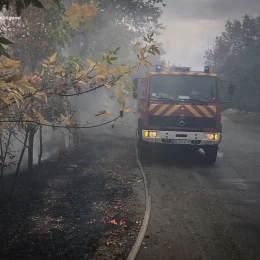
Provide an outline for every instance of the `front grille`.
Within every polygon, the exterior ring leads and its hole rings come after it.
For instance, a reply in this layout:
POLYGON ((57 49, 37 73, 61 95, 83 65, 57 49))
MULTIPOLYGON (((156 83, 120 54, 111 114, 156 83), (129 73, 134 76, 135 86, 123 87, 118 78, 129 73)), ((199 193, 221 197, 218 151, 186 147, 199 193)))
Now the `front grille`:
POLYGON ((149 125, 152 126, 171 127, 191 128, 215 128, 216 126, 216 119, 214 118, 209 118, 201 117, 203 118, 195 117, 185 117, 186 121, 186 125, 183 127, 181 127, 178 123, 178 119, 181 117, 161 116, 154 116, 150 115, 149 118, 149 125))

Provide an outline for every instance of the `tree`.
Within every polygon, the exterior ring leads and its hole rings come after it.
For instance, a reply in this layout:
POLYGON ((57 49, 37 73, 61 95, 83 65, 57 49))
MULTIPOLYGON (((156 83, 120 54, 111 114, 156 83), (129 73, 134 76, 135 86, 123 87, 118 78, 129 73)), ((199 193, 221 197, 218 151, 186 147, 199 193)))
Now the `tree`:
MULTIPOLYGON (((141 0, 135 1, 125 1, 121 2, 115 1, 100 0, 99 3, 102 11, 112 11, 116 11, 114 16, 117 26, 121 20, 125 24, 127 24, 131 27, 135 27, 135 30, 141 30, 138 28, 144 28, 144 24, 146 25, 150 23, 154 24, 155 20, 157 27, 154 27, 154 29, 158 28, 157 22, 161 12, 159 8, 154 5, 161 3, 164 7, 166 6, 163 2, 163 0, 153 0, 145 1, 141 0)), ((34 0, 0 0, 0 12, 4 10, 11 10, 16 12, 17 16, 21 16, 23 10, 31 6, 39 8, 44 8, 44 1, 34 0)), ((10 57, 4 46, 8 46, 13 43, 5 38, 3 31, 0 30, 0 55, 4 55, 10 57)), ((107 19, 99 19, 101 23, 99 24, 102 26, 106 25, 107 19)), ((54 0, 52 1, 60 7, 60 0, 54 0)), ((84 34, 87 31, 83 30, 83 32, 79 32, 84 34)), ((69 0, 69 6, 73 2, 69 0)))
MULTIPOLYGON (((138 50, 138 59, 130 65, 119 58, 119 47, 111 46, 107 53, 95 51, 95 55, 88 57, 88 50, 80 57, 71 54, 68 59, 62 57, 61 48, 67 46, 77 30, 85 30, 89 28, 92 20, 97 14, 97 5, 93 2, 80 5, 75 3, 66 9, 60 4, 60 11, 47 0, 41 2, 46 6, 44 10, 35 8, 28 5, 22 13, 15 8, 22 19, 15 21, 6 21, 2 34, 6 35, 15 42, 21 37, 21 44, 15 45, 8 49, 4 49, 3 54, 8 55, 8 51, 21 62, 0 57, 0 125, 3 129, 0 136, 9 136, 8 131, 13 124, 12 135, 23 132, 23 146, 17 166, 16 177, 17 177, 21 161, 28 144, 29 159, 27 168, 32 172, 32 156, 34 144, 34 135, 38 128, 43 126, 55 129, 65 129, 71 132, 78 129, 95 127, 115 121, 120 118, 126 113, 131 111, 125 101, 125 92, 132 96, 132 82, 129 74, 143 66, 147 68, 152 65, 148 60, 148 55, 153 55, 161 53, 153 41, 153 33, 148 34, 144 39, 144 45, 140 41, 135 45, 138 50), (79 125, 73 112, 68 109, 69 98, 85 94, 103 88, 115 91, 116 95, 120 100, 121 108, 117 116, 101 124, 90 126, 79 125), (74 12, 79 13, 76 17, 74 12), (31 56, 27 54, 31 52, 31 56)), ((132 36, 127 40, 121 41, 123 49, 127 50, 134 40, 132 36)), ((100 110, 95 115, 109 117, 111 113, 105 110, 100 110)), ((124 24, 116 24, 121 32, 122 36, 124 32, 124 24)), ((40 149, 39 162, 41 157, 42 145, 40 149)), ((9 12, 15 12, 12 7, 9 12)), ((121 35, 115 32, 115 36, 121 35)), ((3 149, 2 155, 6 154, 3 149)), ((5 163, 2 157, 2 164, 5 163)), ((12 42, 3 42, 8 44, 12 42)))
POLYGON ((15 15, 13 11, 9 11, 6 20, 4 20, 2 29, 12 42, 19 42, 19 44, 15 44, 10 48, 10 52, 13 58, 21 61, 21 65, 27 71, 33 73, 41 66, 40 62, 47 57, 48 57, 55 52, 60 52, 67 47, 67 45, 71 43, 73 31, 78 28, 79 25, 88 23, 96 15, 97 9, 97 5, 93 3, 89 5, 85 4, 81 6, 74 4, 66 9, 61 4, 59 9, 47 0, 43 1, 45 8, 43 9, 29 7, 25 10, 23 12, 19 20, 7 19, 15 15), (85 12, 82 14, 81 9, 85 12))
MULTIPOLYGON (((154 45, 152 35, 146 35, 146 45, 139 43, 135 45, 140 45, 139 56, 138 60, 132 66, 124 64, 116 64, 120 48, 113 49, 107 54, 102 52, 98 61, 94 61, 87 59, 88 66, 83 68, 74 62, 60 64, 56 53, 46 60, 43 61, 41 73, 36 73, 32 76, 23 76, 22 70, 19 70, 20 63, 16 61, 4 58, 0 59, 0 64, 1 68, 0 73, 0 125, 1 129, 0 136, 2 140, 3 133, 8 130, 9 124, 14 124, 13 129, 17 131, 25 130, 23 145, 15 176, 15 182, 19 171, 21 160, 25 150, 25 146, 28 139, 29 155, 29 170, 32 171, 32 160, 33 138, 36 128, 41 125, 53 128, 62 128, 66 130, 96 127, 112 122, 123 117, 124 113, 131 112, 125 101, 125 90, 132 96, 132 82, 129 77, 132 71, 138 69, 142 66, 149 67, 150 63, 147 59, 150 54, 154 55, 159 52, 158 48, 154 45), (66 98, 80 95, 94 91, 101 88, 114 89, 121 102, 121 109, 118 116, 102 124, 91 126, 82 126, 73 118, 73 114, 63 115, 59 104, 55 114, 53 113, 53 104, 50 105, 52 110, 49 114, 49 106, 45 107, 48 103, 48 99, 55 97, 62 102, 66 102, 66 98)), ((100 110, 96 115, 109 117, 111 113, 105 110, 100 110)), ((4 153, 4 149, 1 148, 1 165, 5 164, 4 153)))
MULTIPOLYGON (((124 59, 126 57, 131 48, 133 41, 136 41, 145 35, 154 32, 158 35, 163 26, 158 21, 162 12, 159 6, 154 5, 157 3, 162 3, 162 1, 145 1, 141 0, 135 1, 131 0, 127 1, 109 0, 98 0, 100 12, 93 18, 94 27, 91 31, 87 31, 81 28, 76 38, 77 46, 82 42, 82 49, 86 48, 88 51, 88 55, 99 50, 107 51, 109 48, 113 48, 117 46, 123 46, 121 54, 124 59)), ((85 1, 78 0, 78 4, 85 1)))
POLYGON ((260 63, 258 56, 260 53, 260 16, 252 17, 245 15, 242 19, 242 21, 235 20, 232 22, 228 21, 225 27, 225 31, 215 39, 215 43, 212 49, 206 51, 205 56, 205 63, 211 66, 214 72, 221 73, 235 82, 237 86, 236 95, 234 101, 234 106, 243 110, 260 111, 258 94, 260 93, 260 77, 259 73, 260 63))
MULTIPOLYGON (((90 23, 92 17, 96 15, 97 11, 97 5, 94 1, 90 4, 83 4, 80 6, 74 3, 66 9, 61 3, 59 8, 53 5, 52 1, 44 0, 43 2, 45 9, 30 7, 23 11, 19 20, 11 20, 7 18, 3 24, 4 26, 3 30, 10 40, 14 42, 19 42, 19 44, 15 44, 8 50, 14 59, 20 60, 22 69, 26 73, 34 73, 40 70, 42 66, 41 62, 55 52, 61 53, 63 49, 71 43, 73 32, 80 26, 90 23)), ((52 121, 47 112, 58 110, 57 107, 60 109, 59 113, 64 112, 64 98, 57 97, 51 98, 53 103, 49 109, 38 105, 37 109, 50 122, 52 121)), ((28 127, 29 131, 28 142, 28 171, 32 173, 33 169, 33 149, 34 137, 38 129, 35 125, 31 124, 28 127)), ((8 16, 12 16, 16 14, 11 9, 8 16)), ((60 60, 66 60, 63 56, 59 54, 60 60)), ((56 55, 50 58, 56 60, 56 55)), ((47 67, 46 61, 43 66, 47 67)), ((42 151, 42 145, 39 150, 42 151)), ((40 139, 40 143, 42 143, 42 139, 40 139)))

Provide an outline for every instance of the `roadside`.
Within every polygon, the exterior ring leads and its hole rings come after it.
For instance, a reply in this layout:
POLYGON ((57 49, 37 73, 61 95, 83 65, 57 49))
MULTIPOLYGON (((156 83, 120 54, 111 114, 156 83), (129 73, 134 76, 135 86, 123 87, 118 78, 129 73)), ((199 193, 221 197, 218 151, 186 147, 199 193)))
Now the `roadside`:
POLYGON ((60 167, 56 161, 51 161, 44 163, 42 172, 37 185, 32 187, 27 184, 27 179, 21 176, 12 202, 8 205, 0 206, 0 224, 1 242, 0 259, 94 259, 102 260, 125 259, 134 243, 142 223, 144 211, 140 196, 144 196, 141 177, 137 167, 135 155, 134 138, 123 136, 119 137, 107 134, 102 135, 92 135, 83 142, 82 149, 62 159, 60 167))
POLYGON ((226 110, 221 113, 222 115, 223 116, 236 123, 249 124, 256 125, 260 125, 260 113, 255 113, 251 112, 241 111, 235 109, 231 109, 231 108, 226 110))

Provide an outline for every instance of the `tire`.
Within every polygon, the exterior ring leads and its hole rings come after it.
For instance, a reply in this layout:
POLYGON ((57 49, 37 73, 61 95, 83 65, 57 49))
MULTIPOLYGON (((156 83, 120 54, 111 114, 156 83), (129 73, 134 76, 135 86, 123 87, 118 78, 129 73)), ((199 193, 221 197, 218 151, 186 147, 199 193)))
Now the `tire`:
POLYGON ((149 150, 148 143, 143 141, 141 136, 140 138, 139 136, 137 145, 138 151, 139 160, 140 159, 146 159, 148 158, 149 150))
POLYGON ((214 164, 215 163, 217 158, 218 146, 214 145, 215 146, 204 147, 204 149, 203 149, 205 153, 205 155, 206 163, 210 164, 214 164))

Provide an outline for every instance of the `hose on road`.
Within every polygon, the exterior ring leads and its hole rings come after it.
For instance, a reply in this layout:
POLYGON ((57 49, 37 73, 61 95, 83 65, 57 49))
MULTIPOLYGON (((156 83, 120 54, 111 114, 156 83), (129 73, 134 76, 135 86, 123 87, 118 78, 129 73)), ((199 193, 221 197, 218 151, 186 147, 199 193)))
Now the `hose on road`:
POLYGON ((142 244, 148 225, 150 217, 151 209, 151 198, 149 194, 149 191, 146 177, 138 155, 137 140, 138 136, 137 138, 138 133, 136 129, 136 134, 135 147, 138 165, 143 178, 144 185, 145 191, 145 198, 146 204, 145 213, 141 228, 140 230, 137 238, 135 244, 134 244, 130 253, 128 256, 127 260, 133 260, 135 259, 140 248, 142 244))

